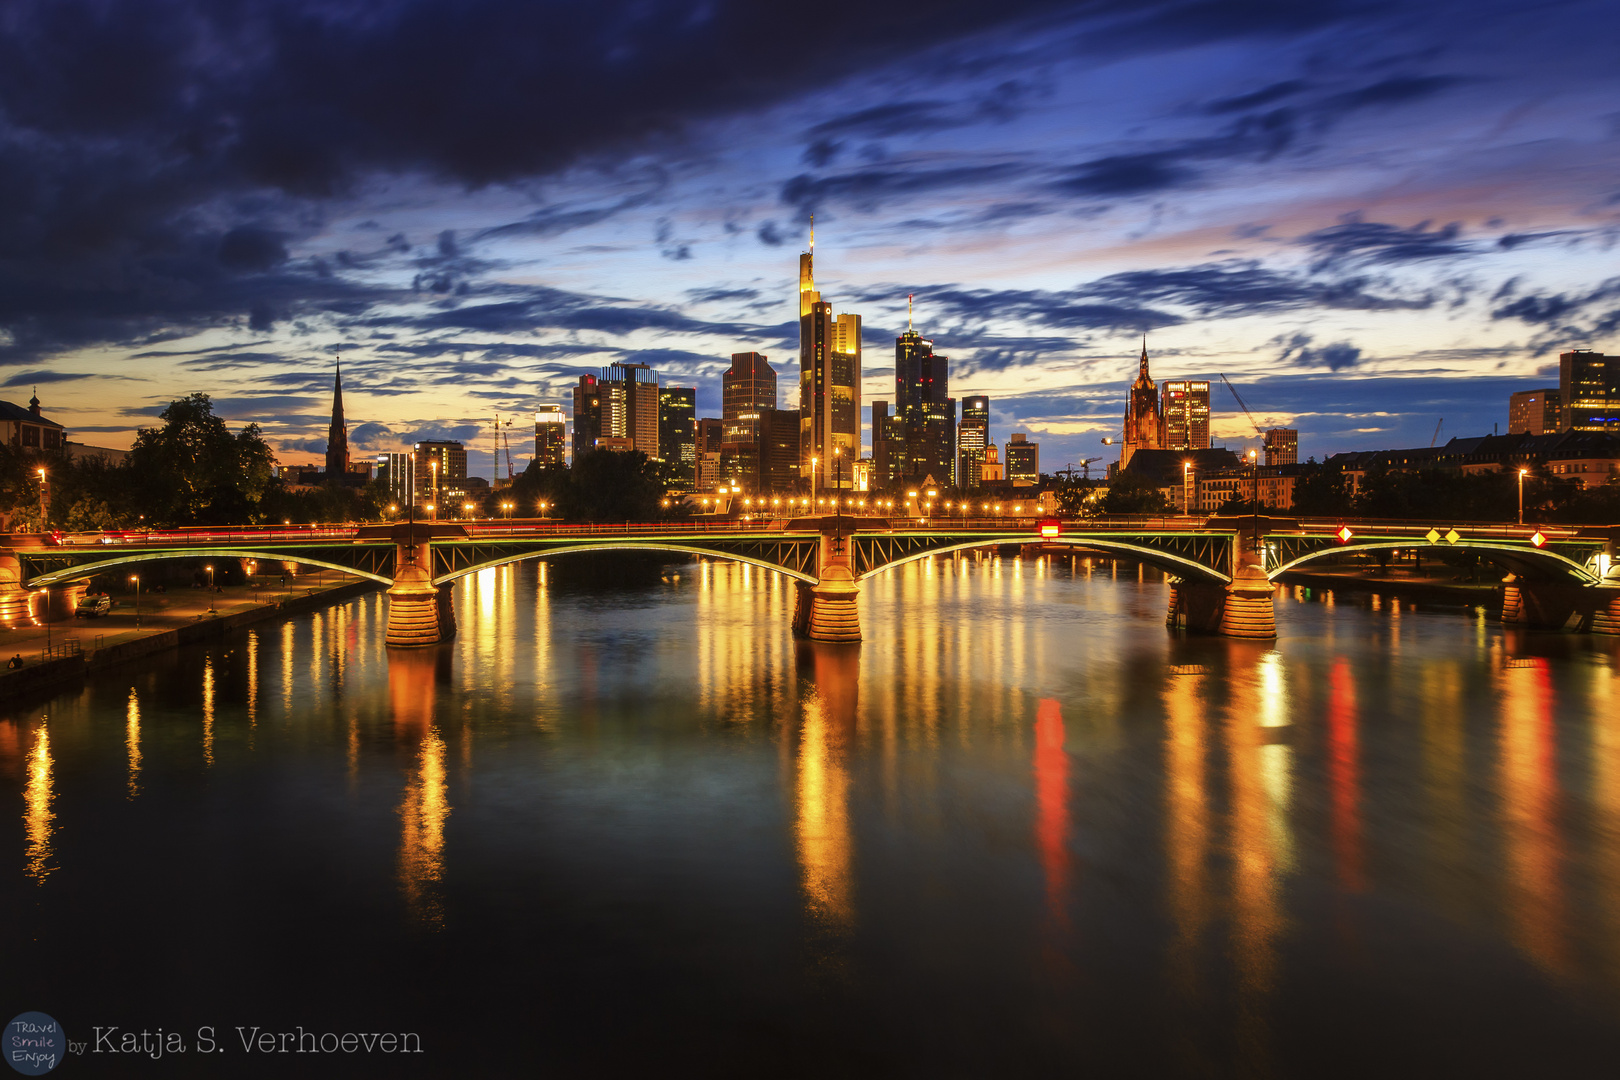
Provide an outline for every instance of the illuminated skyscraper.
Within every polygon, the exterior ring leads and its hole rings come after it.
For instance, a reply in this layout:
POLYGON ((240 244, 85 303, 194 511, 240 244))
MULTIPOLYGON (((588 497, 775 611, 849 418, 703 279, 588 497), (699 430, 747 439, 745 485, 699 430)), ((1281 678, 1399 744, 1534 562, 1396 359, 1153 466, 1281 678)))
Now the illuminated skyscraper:
POLYGON ((777 402, 777 377, 764 355, 756 352, 732 354, 732 367, 722 375, 724 432, 723 441, 727 443, 753 443, 759 438, 759 421, 763 409, 775 409, 777 402))
POLYGON ((1273 428, 1265 432, 1266 466, 1281 465, 1293 465, 1298 463, 1298 441, 1299 433, 1297 429, 1273 428))
POLYGON ((561 468, 565 463, 566 439, 566 422, 561 405, 540 405, 534 414, 535 432, 534 457, 540 468, 561 468))
POLYGON ((957 438, 958 454, 957 486, 974 491, 981 487, 986 448, 990 446, 988 397, 981 395, 964 397, 957 438))
POLYGON ((1620 432, 1620 356, 1612 357, 1589 350, 1574 350, 1560 354, 1560 378, 1561 422, 1562 430, 1620 432))
POLYGON ((595 447, 597 438, 602 434, 601 388, 596 376, 587 374, 580 376, 578 384, 573 391, 573 461, 577 463, 583 455, 595 447))
POLYGON ((1007 479, 1016 486, 1029 486, 1038 484, 1040 479, 1039 458, 1039 444, 1028 441, 1026 433, 1013 433, 1005 448, 1005 465, 1007 479))
POLYGON ((663 386, 659 392, 659 446, 670 477, 672 490, 689 492, 694 490, 696 474, 696 447, 695 388, 663 386))
MULTIPOLYGON (((656 373, 643 363, 615 363, 603 369, 598 387, 601 400, 601 427, 597 439, 629 440, 628 447, 655 460, 659 458, 659 393, 656 373)), ((616 441, 615 446, 626 445, 616 441)))
POLYGON ((932 340, 924 338, 911 326, 896 339, 896 413, 903 427, 906 449, 902 478, 907 482, 921 482, 930 477, 939 485, 953 485, 956 469, 955 400, 949 397, 948 357, 935 354, 932 340))
POLYGON ((414 444, 413 449, 416 499, 418 503, 431 501, 436 497, 442 497, 447 490, 465 482, 467 475, 467 454, 463 443, 456 441, 426 441, 414 444))
POLYGON ((810 251, 800 255, 800 472, 818 491, 834 487, 853 488, 852 471, 847 465, 860 457, 861 317, 854 314, 833 315, 831 303, 824 303, 813 285, 813 229, 810 251), (839 481, 839 470, 834 463, 835 450, 844 462, 839 481))
POLYGON ((1162 413, 1164 446, 1168 449, 1208 449, 1210 444, 1210 384, 1206 381, 1168 380, 1163 384, 1160 401, 1162 413))
POLYGON ((1509 434, 1529 434, 1533 435, 1556 434, 1562 430, 1561 419, 1561 391, 1555 387, 1515 392, 1510 395, 1509 408, 1509 434))

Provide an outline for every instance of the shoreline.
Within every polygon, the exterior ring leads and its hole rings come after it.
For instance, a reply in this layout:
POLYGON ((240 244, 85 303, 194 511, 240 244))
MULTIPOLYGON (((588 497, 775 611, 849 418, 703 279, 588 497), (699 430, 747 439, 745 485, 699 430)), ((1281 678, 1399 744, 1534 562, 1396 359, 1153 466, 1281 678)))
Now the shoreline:
POLYGON ((21 703, 28 697, 50 691, 93 674, 161 652, 221 638, 239 629, 316 610, 384 587, 369 579, 359 579, 283 600, 263 604, 103 646, 9 670, 0 667, 0 700, 7 706, 21 703))
POLYGON ((1499 611, 1502 601, 1502 587, 1500 582, 1471 584, 1446 581, 1435 578, 1404 578, 1375 576, 1363 574, 1317 572, 1288 572, 1276 579, 1280 584, 1318 589, 1335 589, 1353 592, 1389 594, 1420 601, 1482 606, 1499 611))

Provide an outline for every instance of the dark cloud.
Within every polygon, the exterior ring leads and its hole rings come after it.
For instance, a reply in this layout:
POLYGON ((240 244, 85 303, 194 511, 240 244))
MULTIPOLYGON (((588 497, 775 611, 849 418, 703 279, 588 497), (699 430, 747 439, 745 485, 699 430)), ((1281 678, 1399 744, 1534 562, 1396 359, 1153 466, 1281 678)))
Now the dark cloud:
POLYGON ((1284 98, 1296 96, 1308 88, 1309 84, 1302 80, 1292 79, 1273 83, 1261 89, 1246 94, 1215 100, 1201 110, 1210 115, 1219 115, 1245 111, 1271 104, 1284 98))
POLYGON ((1196 173, 1181 162, 1182 154, 1165 152, 1105 157, 1082 164, 1052 186, 1058 191, 1067 194, 1085 196, 1104 196, 1131 195, 1161 190, 1182 185, 1195 177, 1196 173))
POLYGON ((1509 281, 1494 299, 1501 301, 1490 313, 1493 320, 1514 320, 1543 329, 1531 344, 1536 351, 1556 348, 1584 346, 1587 341, 1620 331, 1620 277, 1611 278, 1588 290, 1559 293, 1537 292, 1516 296, 1515 282, 1509 281))
POLYGON ((1317 108, 1320 114, 1341 114, 1363 109, 1383 106, 1405 104, 1429 98, 1464 82, 1461 78, 1445 75, 1424 76, 1396 76, 1350 91, 1334 95, 1324 100, 1317 108))
POLYGON ((1290 363, 1305 367, 1322 366, 1336 372, 1357 366, 1361 360, 1361 350, 1347 341, 1315 346, 1313 337, 1309 333, 1297 332, 1292 335, 1273 340, 1273 344, 1281 346, 1281 350, 1277 359, 1279 364, 1290 363))
POLYGON ((1409 228, 1378 222, 1367 222, 1354 214, 1344 217, 1339 224, 1303 236, 1297 241, 1314 251, 1313 269, 1317 271, 1359 263, 1397 263, 1472 255, 1478 250, 1473 244, 1458 240, 1461 225, 1454 222, 1436 229, 1430 229, 1431 222, 1425 221, 1409 228))
POLYGON ((757 299, 760 295, 758 290, 751 288, 732 288, 713 287, 708 288, 688 290, 687 295, 695 303, 713 303, 744 299, 748 300, 757 299))
POLYGON ((864 169, 823 177, 802 174, 787 181, 781 191, 782 201, 799 208, 801 214, 816 212, 820 206, 834 201, 868 211, 890 201, 935 192, 1001 182, 1017 177, 1024 168, 1010 163, 941 167, 892 165, 884 168, 864 169))
POLYGON ((94 379, 110 379, 129 380, 131 377, 63 371, 40 370, 20 372, 5 379, 0 385, 5 387, 34 385, 94 379))
POLYGON ((786 237, 782 234, 774 220, 766 220, 758 227, 757 234, 760 241, 769 246, 780 246, 786 241, 786 237))
POLYGON ((1108 155, 1072 167, 1049 187, 1065 195, 1103 198, 1146 194, 1189 185, 1201 179, 1209 163, 1242 160, 1266 161, 1285 150, 1295 139, 1298 126, 1296 114, 1292 110, 1281 108, 1239 118, 1215 135, 1187 140, 1173 146, 1136 153, 1108 155))

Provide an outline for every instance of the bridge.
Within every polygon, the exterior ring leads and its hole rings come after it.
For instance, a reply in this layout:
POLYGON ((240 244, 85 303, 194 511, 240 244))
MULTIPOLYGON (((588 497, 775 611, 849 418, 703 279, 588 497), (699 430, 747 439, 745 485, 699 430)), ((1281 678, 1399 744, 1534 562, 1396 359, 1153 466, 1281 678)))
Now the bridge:
POLYGON ((856 607, 860 580, 912 561, 961 550, 1032 543, 1133 559, 1165 570, 1172 578, 1170 625, 1239 637, 1274 638, 1273 580, 1332 556, 1409 549, 1474 552, 1507 569, 1504 619, 1535 626, 1569 626, 1605 633, 1620 633, 1620 557, 1616 531, 1503 525, 1135 517, 1058 522, 1052 519, 893 519, 836 515, 794 519, 576 526, 552 521, 416 522, 372 525, 160 530, 15 537, 0 547, 0 626, 26 618, 30 594, 150 561, 186 557, 277 561, 342 571, 386 585, 390 604, 388 643, 404 647, 433 644, 455 633, 450 598, 455 580, 489 567, 583 552, 638 550, 694 554, 756 565, 794 579, 798 588, 793 629, 818 641, 858 641, 861 635, 856 607))

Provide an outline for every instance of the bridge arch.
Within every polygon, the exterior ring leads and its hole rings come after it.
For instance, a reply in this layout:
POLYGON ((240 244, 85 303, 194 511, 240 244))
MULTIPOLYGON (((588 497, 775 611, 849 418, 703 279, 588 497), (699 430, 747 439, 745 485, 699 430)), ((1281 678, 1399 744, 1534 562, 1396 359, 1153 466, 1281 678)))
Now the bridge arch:
POLYGON ((1282 574, 1326 557, 1348 553, 1417 549, 1439 553, 1455 550, 1474 551, 1520 576, 1547 577, 1582 585, 1597 585, 1600 581, 1599 576, 1585 566, 1555 551, 1483 539, 1464 539, 1441 548, 1411 539, 1382 540, 1332 546, 1304 554, 1267 572, 1272 581, 1282 574))
MULTIPOLYGON (((1038 541, 1046 546, 1063 546, 1125 556, 1169 572, 1185 580, 1226 586, 1232 580, 1229 575, 1217 572, 1193 560, 1170 553, 1124 541, 1105 540, 1092 537, 1060 537, 1038 541)), ((861 575, 863 579, 905 564, 942 554, 1013 543, 1026 544, 1037 541, 1027 533, 1020 533, 1001 538, 981 538, 913 553, 871 568, 861 575)))
POLYGON ((148 552, 133 551, 113 558, 77 564, 30 578, 22 583, 27 588, 40 588, 88 577, 119 567, 152 561, 193 558, 244 558, 275 562, 289 562, 328 569, 365 578, 386 585, 392 584, 392 578, 339 563, 319 559, 293 552, 266 552, 216 548, 190 548, 183 550, 148 552))
POLYGON ((512 554, 507 554, 465 567, 434 578, 434 584, 440 585, 449 583, 482 570, 534 559, 545 559, 557 556, 585 552, 614 551, 658 551, 697 555, 752 565, 812 585, 819 580, 814 576, 761 559, 717 549, 674 543, 646 543, 601 542, 552 547, 512 554))

